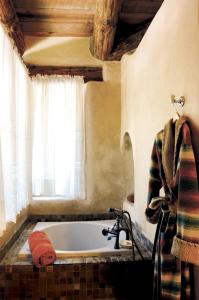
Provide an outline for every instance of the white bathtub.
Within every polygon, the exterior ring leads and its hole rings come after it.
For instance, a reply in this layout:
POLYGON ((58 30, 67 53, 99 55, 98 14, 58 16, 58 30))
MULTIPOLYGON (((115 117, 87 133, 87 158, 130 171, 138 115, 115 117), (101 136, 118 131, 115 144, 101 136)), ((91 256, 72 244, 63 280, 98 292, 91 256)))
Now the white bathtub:
MULTIPOLYGON (((41 230, 47 233, 49 238, 53 245, 57 255, 57 258, 73 257, 82 256, 95 256, 112 255, 116 255, 131 254, 133 250, 124 248, 118 249, 114 249, 115 238, 114 236, 111 240, 107 240, 107 237, 102 235, 102 228, 112 227, 116 220, 105 220, 101 221, 92 221, 70 222, 38 222, 32 231, 41 230)), ((19 253, 19 258, 23 259, 28 257, 31 255, 29 247, 27 240, 19 253)), ((125 240, 125 233, 121 231, 120 236, 120 241, 125 240)))

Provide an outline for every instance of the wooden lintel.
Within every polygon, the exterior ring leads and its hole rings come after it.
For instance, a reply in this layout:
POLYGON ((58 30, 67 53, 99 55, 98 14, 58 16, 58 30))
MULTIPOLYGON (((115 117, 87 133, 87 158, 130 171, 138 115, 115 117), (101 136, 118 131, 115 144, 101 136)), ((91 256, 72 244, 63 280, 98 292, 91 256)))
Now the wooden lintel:
POLYGON ((84 81, 85 83, 89 81, 103 81, 102 68, 103 67, 68 67, 50 66, 39 66, 27 65, 29 72, 30 77, 35 76, 38 74, 43 75, 65 75, 78 76, 82 76, 84 77, 84 81))
POLYGON ((121 8, 122 0, 96 0, 96 11, 94 19, 94 23, 93 34, 92 38, 90 40, 90 50, 92 55, 97 58, 102 60, 106 60, 112 49, 114 41, 115 34, 117 26, 119 14, 121 8))
POLYGON ((118 44, 107 58, 108 61, 117 61, 121 60, 122 56, 126 53, 135 51, 142 39, 150 23, 147 23, 138 31, 132 34, 128 37, 118 43, 118 44))
POLYGON ((25 45, 23 33, 22 33, 19 21, 14 7, 12 0, 0 0, 0 20, 4 25, 10 37, 13 41, 17 48, 21 56, 23 54, 25 50, 25 45))

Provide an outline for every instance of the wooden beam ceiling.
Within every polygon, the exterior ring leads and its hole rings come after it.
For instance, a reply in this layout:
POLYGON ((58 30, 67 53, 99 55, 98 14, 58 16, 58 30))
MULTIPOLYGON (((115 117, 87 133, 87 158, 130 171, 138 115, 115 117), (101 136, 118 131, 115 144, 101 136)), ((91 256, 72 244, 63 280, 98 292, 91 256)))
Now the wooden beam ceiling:
POLYGON ((24 32, 24 35, 31 36, 37 36, 46 37, 53 36, 60 37, 64 36, 75 37, 87 37, 92 35, 92 30, 93 28, 92 23, 87 21, 85 22, 81 20, 77 21, 75 20, 59 21, 61 20, 57 21, 55 20, 54 22, 50 21, 36 20, 28 21, 24 21, 24 18, 21 22, 22 31, 24 32))
POLYGON ((124 0, 120 1, 108 0, 97 0, 96 7, 96 12, 94 22, 93 36, 90 40, 90 50, 93 56, 102 60, 120 60, 123 54, 129 51, 131 51, 137 48, 142 38, 154 16, 162 4, 163 0, 124 0), (120 30, 121 27, 126 30, 120 30))
POLYGON ((29 10, 33 8, 40 8, 44 9, 49 8, 53 10, 60 9, 72 9, 79 10, 77 9, 91 10, 95 10, 95 8, 96 0, 12 0, 15 2, 15 6, 18 8, 26 8, 29 10))
POLYGON ((78 0, 61 0, 57 1, 53 0, 36 0, 32 1, 18 0, 13 0, 15 4, 16 10, 20 20, 21 25, 24 35, 35 36, 41 36, 45 37, 54 36, 87 37, 92 35, 93 29, 93 25, 95 10, 95 0, 86 0, 82 1, 78 0))
POLYGON ((123 0, 122 8, 120 13, 119 20, 121 23, 130 24, 132 25, 137 24, 143 22, 148 19, 153 18, 156 13, 160 7, 163 1, 161 0, 141 0, 143 1, 137 0, 130 0, 132 1, 127 0, 123 0))
POLYGON ((134 33, 129 35, 129 36, 122 39, 120 37, 120 40, 117 45, 116 44, 113 50, 107 58, 108 61, 117 61, 121 60, 122 56, 126 53, 133 53, 136 49, 137 48, 150 24, 150 21, 149 23, 143 24, 142 25, 137 32, 134 33))
POLYGON ((28 0, 0 0, 5 3, 14 3, 17 14, 19 19, 22 32, 26 36, 30 36, 47 37, 51 36, 62 37, 91 37, 90 42, 90 50, 93 56, 101 60, 120 60, 122 55, 130 49, 130 51, 137 47, 142 36, 146 26, 139 26, 147 21, 152 19, 164 0, 74 0, 36 0, 32 1, 28 0), (137 26, 140 28, 140 34, 138 33, 137 26), (122 26, 125 30, 119 30, 122 26))
POLYGON ((113 46, 117 25, 119 14, 121 8, 122 0, 97 0, 96 5, 96 11, 94 19, 94 22, 93 35, 90 41, 90 50, 94 57, 98 58, 99 59, 104 60, 107 58, 111 51, 113 46))
MULTIPOLYGON (((21 55, 24 53, 25 47, 24 36, 39 36, 47 37, 51 36, 86 37, 91 37, 90 42, 90 52, 97 58, 103 60, 120 60, 123 54, 129 51, 134 51, 139 44, 151 21, 164 0, 31 0, 0 0, 0 17, 6 28, 10 36, 13 40, 21 55)), ((37 74, 54 74, 65 75, 67 74, 85 76, 85 81, 92 80, 102 80, 102 72, 101 68, 63 67, 44 67, 28 66, 31 76, 37 74)))
POLYGON ((49 67, 43 66, 36 66, 28 65, 27 67, 29 71, 29 74, 32 78, 32 76, 36 76, 37 74, 46 75, 65 75, 78 76, 82 76, 84 77, 84 81, 85 83, 89 81, 103 81, 102 68, 103 67, 64 67, 56 66, 58 67, 52 66, 47 66, 49 67))
POLYGON ((25 45, 23 33, 22 33, 18 17, 15 10, 14 6, 11 0, 0 0, 0 20, 4 25, 8 33, 8 34, 13 41, 18 50, 18 53, 19 51, 20 55, 24 55, 23 54, 25 50, 25 45))

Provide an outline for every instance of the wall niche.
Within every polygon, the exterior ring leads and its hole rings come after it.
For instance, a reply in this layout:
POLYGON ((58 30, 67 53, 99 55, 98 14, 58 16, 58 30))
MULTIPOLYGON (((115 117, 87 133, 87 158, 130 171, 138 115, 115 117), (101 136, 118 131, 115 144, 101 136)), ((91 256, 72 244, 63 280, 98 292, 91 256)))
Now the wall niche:
POLYGON ((126 132, 123 138, 122 153, 123 153, 124 165, 124 172, 125 192, 125 198, 128 202, 133 203, 134 203, 134 170, 133 151, 132 144, 130 136, 128 132, 126 132))

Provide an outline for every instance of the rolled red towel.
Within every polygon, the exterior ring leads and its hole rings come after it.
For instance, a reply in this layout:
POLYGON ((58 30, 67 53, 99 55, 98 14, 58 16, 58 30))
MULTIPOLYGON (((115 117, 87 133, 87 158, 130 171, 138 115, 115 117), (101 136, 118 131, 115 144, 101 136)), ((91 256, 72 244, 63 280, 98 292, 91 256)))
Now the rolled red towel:
POLYGON ((38 267, 51 264, 56 260, 56 254, 52 244, 48 237, 46 233, 42 231, 33 231, 28 238, 29 246, 32 254, 32 258, 35 265, 38 267))

